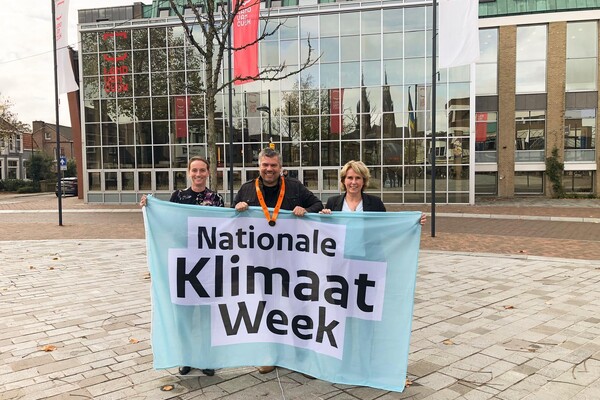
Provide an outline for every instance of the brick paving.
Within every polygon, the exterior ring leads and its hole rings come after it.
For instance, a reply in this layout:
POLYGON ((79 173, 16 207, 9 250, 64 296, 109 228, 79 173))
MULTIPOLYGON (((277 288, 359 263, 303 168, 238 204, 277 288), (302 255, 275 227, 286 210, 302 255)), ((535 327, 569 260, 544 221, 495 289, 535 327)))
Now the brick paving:
POLYGON ((282 368, 263 376, 250 367, 222 369, 209 378, 196 371, 182 378, 175 369, 154 371, 150 343, 150 299, 141 214, 136 206, 89 206, 74 198, 64 199, 63 227, 57 225, 58 215, 50 211, 57 200, 50 196, 12 197, 0 194, 0 399, 303 399, 422 399, 583 400, 600 399, 600 267, 597 199, 583 202, 532 200, 470 206, 439 206, 436 220, 437 237, 431 238, 429 223, 424 227, 419 265, 409 361, 409 385, 402 394, 308 379, 297 373, 282 368), (164 385, 173 385, 173 391, 160 391, 164 385), (57 346, 53 351, 42 351, 46 345, 57 346), (550 217, 563 217, 566 221, 554 221, 550 217), (573 222, 584 217, 590 222, 573 222))
MULTIPOLYGON (((600 199, 553 200, 532 198, 513 200, 487 200, 474 206, 464 205, 436 205, 436 236, 431 238, 431 217, 423 229, 421 247, 426 250, 434 250, 542 256, 600 260, 600 199), (578 219, 593 222, 573 222, 578 219), (551 220, 565 218, 572 221, 551 220)), ((41 210, 57 210, 57 198, 51 194, 26 196, 0 195, 0 214, 1 222, 0 240, 43 239, 61 238, 66 239, 144 239, 143 222, 139 207, 135 205, 111 205, 85 204, 82 200, 72 197, 63 198, 63 226, 58 226, 58 212, 35 212, 41 210), (12 213, 20 210, 26 213, 12 213)), ((389 206, 390 211, 402 209, 430 212, 430 207, 420 206, 389 206)))

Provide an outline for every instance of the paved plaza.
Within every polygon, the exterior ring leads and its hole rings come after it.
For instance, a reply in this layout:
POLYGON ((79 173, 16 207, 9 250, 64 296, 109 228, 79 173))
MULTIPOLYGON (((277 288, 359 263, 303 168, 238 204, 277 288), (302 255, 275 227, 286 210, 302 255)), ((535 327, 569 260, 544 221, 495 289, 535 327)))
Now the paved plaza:
MULTIPOLYGON (((449 251, 435 250, 435 238, 424 239, 420 255, 409 361, 408 385, 403 394, 309 379, 283 368, 262 376, 252 367, 221 369, 211 378, 195 370, 188 376, 179 376, 177 369, 153 370, 150 342, 150 280, 146 265, 145 240, 139 234, 139 210, 76 210, 71 204, 65 214, 66 227, 58 227, 58 235, 68 231, 81 238, 57 237, 47 212, 27 212, 24 206, 6 206, 12 200, 0 198, 0 232, 12 228, 13 238, 0 236, 0 399, 367 399, 521 399, 534 400, 555 399, 600 400, 600 260, 593 255, 574 258, 549 258, 514 248, 514 254, 493 254, 493 240, 499 247, 505 235, 465 233, 490 244, 485 253, 464 251, 469 245, 449 251), (108 223, 114 229, 101 237, 88 237, 108 223), (24 240, 18 225, 27 235, 40 240, 24 240), (33 231, 34 219, 40 220, 40 230, 33 231)), ((600 248, 600 236, 595 236, 597 210, 593 202, 585 217, 560 209, 562 221, 531 219, 529 223, 565 224, 540 232, 532 241, 566 241, 556 233, 562 230, 575 237, 566 242, 562 253, 570 255, 569 245, 600 248), (576 218, 591 218, 584 223, 576 218)), ((474 215, 470 218, 440 218, 440 236, 451 238, 457 229, 451 221, 476 221, 480 226, 513 221, 513 236, 523 235, 530 225, 520 227, 523 215, 514 218, 474 215)))

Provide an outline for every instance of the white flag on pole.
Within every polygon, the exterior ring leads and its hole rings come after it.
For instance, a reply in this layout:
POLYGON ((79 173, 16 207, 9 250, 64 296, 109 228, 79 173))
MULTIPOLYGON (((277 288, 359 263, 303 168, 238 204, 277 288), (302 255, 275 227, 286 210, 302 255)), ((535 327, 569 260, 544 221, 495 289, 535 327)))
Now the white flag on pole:
POLYGON ((78 86, 75 80, 68 47, 68 26, 69 0, 55 0, 55 22, 56 30, 55 34, 57 58, 58 92, 60 94, 72 92, 78 90, 78 86))
POLYGON ((447 68, 471 64, 479 59, 480 51, 479 47, 478 14, 479 0, 439 0, 439 66, 442 68, 447 68))

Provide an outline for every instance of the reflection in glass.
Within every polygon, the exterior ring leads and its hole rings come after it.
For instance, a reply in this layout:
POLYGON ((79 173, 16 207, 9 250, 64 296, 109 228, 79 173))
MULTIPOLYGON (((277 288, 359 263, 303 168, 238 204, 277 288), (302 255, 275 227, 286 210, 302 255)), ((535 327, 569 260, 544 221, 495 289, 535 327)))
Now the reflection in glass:
POLYGON ((119 158, 120 164, 119 168, 135 168, 135 148, 132 146, 127 146, 125 147, 119 147, 119 158))
POLYGON ((527 61, 525 62, 518 62, 516 68, 516 93, 526 93, 545 92, 546 88, 546 61, 527 61))
POLYGON ((341 63, 341 86, 345 87, 360 86, 360 62, 347 62, 345 63, 341 63))
POLYGON ((155 175, 156 179, 155 178, 156 186, 156 190, 169 190, 169 172, 167 171, 156 171, 155 175))
POLYGON ((597 85, 597 58, 576 59, 567 59, 566 64, 566 90, 569 91, 595 90, 597 85))
POLYGON ((323 190, 332 190, 336 191, 341 189, 339 178, 339 173, 337 169, 331 170, 333 169, 327 169, 322 171, 323 179, 323 190))
POLYGON ((104 190, 117 190, 117 173, 115 172, 105 172, 104 175, 104 190))
POLYGON ((320 38, 331 36, 339 36, 339 18, 337 14, 324 14, 319 16, 320 20, 320 38))
POLYGON ((543 194, 544 190, 543 177, 543 171, 515 171, 514 180, 514 186, 515 194, 543 194))
POLYGON ((341 13, 340 16, 340 36, 356 35, 360 35, 360 26, 359 13, 341 13))
POLYGON ((151 176, 152 176, 150 171, 139 171, 138 174, 138 182, 139 190, 149 191, 152 190, 152 181, 151 176))
POLYGON ((88 190, 93 191, 100 191, 101 189, 101 176, 100 172, 89 172, 88 175, 88 190))
POLYGON ((383 59, 398 58, 402 57, 403 51, 403 43, 404 37, 403 33, 389 33, 385 32, 383 36, 383 59))
POLYGON ((338 166, 340 158, 339 156, 340 148, 340 142, 335 142, 327 141, 321 143, 321 160, 323 166, 338 166))

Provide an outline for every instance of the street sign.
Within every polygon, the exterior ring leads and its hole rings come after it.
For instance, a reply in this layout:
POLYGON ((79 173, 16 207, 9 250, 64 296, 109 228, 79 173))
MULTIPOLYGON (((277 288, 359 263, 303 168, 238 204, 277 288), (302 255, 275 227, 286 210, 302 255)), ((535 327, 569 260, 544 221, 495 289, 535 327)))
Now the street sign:
POLYGON ((60 159, 60 170, 63 171, 67 170, 67 160, 65 156, 61 156, 60 159))

